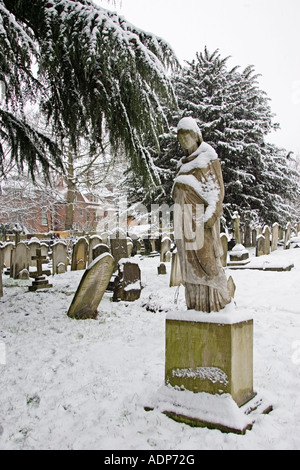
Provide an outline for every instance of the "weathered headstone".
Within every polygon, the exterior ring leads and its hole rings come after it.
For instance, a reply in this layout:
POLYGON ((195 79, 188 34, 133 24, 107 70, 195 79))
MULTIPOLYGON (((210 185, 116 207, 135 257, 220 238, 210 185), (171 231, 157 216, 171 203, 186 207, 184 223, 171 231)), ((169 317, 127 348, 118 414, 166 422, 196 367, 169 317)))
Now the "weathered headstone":
POLYGON ((163 275, 167 274, 167 271, 165 263, 159 263, 161 264, 157 267, 158 275, 163 275))
POLYGON ((0 248, 1 252, 2 250, 3 258, 3 267, 8 268, 10 268, 11 262, 11 253, 14 247, 14 244, 11 242, 7 242, 9 243, 5 243, 3 247, 0 248))
POLYGON ((271 250, 272 252, 276 250, 277 250, 279 237, 279 224, 276 222, 275 222, 272 227, 272 237, 271 250))
POLYGON ((83 275, 75 295, 68 311, 68 317, 80 320, 83 319, 95 319, 98 314, 98 307, 102 299, 110 280, 114 270, 114 260, 110 253, 105 253, 94 260, 88 267, 83 275))
POLYGON ((32 257, 35 262, 36 260, 37 274, 37 275, 31 286, 28 288, 30 292, 34 292, 41 289, 47 289, 53 287, 48 281, 45 276, 43 270, 43 264, 48 262, 48 260, 46 256, 42 256, 40 248, 36 250, 36 255, 32 257))
POLYGON ((128 257, 127 246, 127 237, 119 233, 117 233, 114 238, 113 236, 110 241, 111 247, 111 252, 113 257, 115 261, 115 272, 118 268, 118 264, 121 259, 126 258, 128 257))
POLYGON ((84 270, 86 269, 88 253, 88 243, 86 239, 87 238, 82 237, 78 239, 73 248, 72 256, 71 269, 73 271, 80 270, 84 270))
POLYGON ((264 254, 266 255, 270 254, 270 244, 271 232, 269 227, 267 226, 265 226, 263 230, 263 235, 265 239, 264 242, 264 254))
POLYGON ((17 246, 13 249, 12 256, 12 264, 10 276, 14 278, 14 279, 18 279, 19 272, 25 269, 29 271, 29 249, 24 242, 21 242, 17 244, 17 246))
POLYGON ((170 282, 170 287, 178 286, 181 285, 182 281, 181 271, 180 264, 179 256, 176 248, 172 253, 171 267, 170 282))
POLYGON ((125 259, 121 259, 118 264, 118 274, 115 280, 113 300, 114 302, 121 301, 129 301, 129 302, 137 300, 140 298, 141 290, 141 272, 138 263, 125 259))
POLYGON ((257 236, 256 243, 256 257, 263 256, 265 253, 265 237, 261 234, 257 236))
POLYGON ((67 246, 65 242, 61 241, 57 241, 59 242, 54 243, 52 247, 52 273, 53 275, 57 274, 61 274, 67 272, 68 260, 67 246))
POLYGON ((246 248, 251 246, 251 230, 249 222, 248 221, 245 225, 244 236, 244 245, 246 248))
POLYGON ((102 243, 102 241, 101 237, 97 236, 98 235, 94 235, 89 238, 89 249, 88 260, 89 264, 96 258, 93 258, 93 248, 98 245, 102 243))
POLYGON ((110 249, 108 245, 101 243, 93 247, 92 255, 93 259, 93 260, 97 258, 103 254, 105 253, 109 253, 110 251, 110 249))
POLYGON ((255 228, 253 230, 252 228, 251 235, 251 243, 253 247, 256 247, 257 232, 255 228))

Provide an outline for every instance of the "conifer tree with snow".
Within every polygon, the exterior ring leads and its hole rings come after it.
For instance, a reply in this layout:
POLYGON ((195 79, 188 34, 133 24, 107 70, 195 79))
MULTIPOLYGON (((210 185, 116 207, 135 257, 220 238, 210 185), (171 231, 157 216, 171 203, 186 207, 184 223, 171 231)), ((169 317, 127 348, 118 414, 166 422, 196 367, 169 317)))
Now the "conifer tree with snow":
POLYGON ((212 55, 206 47, 204 52, 196 54, 196 59, 189 63, 178 73, 172 77, 179 105, 180 113, 172 116, 169 121, 171 132, 161 136, 161 153, 154 159, 162 179, 166 176, 165 193, 170 205, 171 186, 176 170, 176 160, 182 156, 182 152, 179 148, 176 137, 176 125, 182 116, 191 116, 196 119, 202 132, 204 140, 214 147, 221 161, 226 194, 224 204, 224 216, 229 224, 233 214, 237 209, 244 221, 259 221, 264 223, 283 222, 291 215, 291 207, 289 203, 297 193, 296 172, 291 169, 285 151, 267 143, 267 135, 274 129, 278 129, 278 124, 273 123, 270 101, 265 92, 260 89, 254 67, 250 66, 241 72, 238 67, 228 68, 228 58, 222 58, 217 49, 212 55))
POLYGON ((167 124, 162 105, 174 106, 176 101, 171 83, 166 72, 169 66, 177 66, 177 62, 171 49, 164 41, 131 25, 123 18, 86 0, 0 0, 0 81, 5 84, 6 94, 5 104, 0 109, 1 138, 0 147, 0 163, 4 157, 6 146, 10 147, 11 156, 21 165, 26 161, 33 176, 39 161, 47 173, 52 161, 44 156, 50 153, 54 166, 61 165, 60 153, 64 140, 69 140, 75 152, 82 136, 89 141, 91 153, 96 145, 101 144, 108 134, 112 152, 116 155, 122 152, 129 157, 136 172, 150 180, 155 178, 155 171, 144 144, 144 138, 151 139, 158 146, 158 137, 167 124), (41 108, 54 130, 55 139, 50 139, 37 131, 27 122, 24 107, 30 101, 40 101, 41 108), (33 62, 37 62, 38 74, 33 72, 33 62))

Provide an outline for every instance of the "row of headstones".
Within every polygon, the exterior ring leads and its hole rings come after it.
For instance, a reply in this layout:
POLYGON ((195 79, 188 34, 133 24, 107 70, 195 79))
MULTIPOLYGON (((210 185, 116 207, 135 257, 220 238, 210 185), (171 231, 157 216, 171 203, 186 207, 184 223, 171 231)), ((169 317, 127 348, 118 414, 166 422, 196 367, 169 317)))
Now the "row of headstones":
MULTIPOLYGON (((244 245, 248 247, 255 247, 255 256, 259 257, 264 255, 268 255, 278 249, 279 244, 283 245, 284 249, 289 249, 291 244, 292 224, 289 222, 284 230, 280 227, 278 223, 274 223, 271 228, 267 225, 264 227, 258 226, 251 231, 251 243, 244 238, 244 245)), ((224 267, 227 266, 228 246, 228 238, 226 234, 222 232, 221 237, 221 241, 223 249, 223 256, 221 260, 224 267)), ((236 261, 238 257, 241 257, 243 253, 248 254, 247 250, 242 246, 243 250, 237 253, 237 257, 232 256, 233 252, 231 252, 231 259, 236 261)), ((238 226, 235 226, 235 237, 239 242, 242 238, 242 234, 237 235, 238 226)), ((295 228, 296 232, 300 226, 295 228)))
POLYGON ((271 229, 269 226, 261 227, 263 226, 258 226, 252 229, 251 229, 249 225, 245 226, 244 230, 240 229, 240 233, 241 243, 246 247, 256 247, 257 245, 258 237, 263 236, 268 239, 270 237, 271 243, 270 241, 271 251, 275 251, 279 243, 283 244, 285 249, 288 249, 290 244, 291 234, 293 229, 296 234, 300 232, 300 223, 293 228, 291 223, 289 222, 284 229, 276 222, 272 225, 271 229))
MULTIPOLYGON (((36 260, 31 259, 35 257, 37 249, 40 249, 43 256, 48 257, 48 245, 45 243, 41 243, 34 240, 27 243, 23 242, 19 242, 16 246, 13 242, 8 242, 0 246, 0 250, 2 258, 2 273, 3 268, 7 268, 7 273, 11 277, 15 279, 20 278, 28 279, 30 267, 36 268, 37 266, 36 260)), ((31 276, 34 277, 34 274, 31 276)))

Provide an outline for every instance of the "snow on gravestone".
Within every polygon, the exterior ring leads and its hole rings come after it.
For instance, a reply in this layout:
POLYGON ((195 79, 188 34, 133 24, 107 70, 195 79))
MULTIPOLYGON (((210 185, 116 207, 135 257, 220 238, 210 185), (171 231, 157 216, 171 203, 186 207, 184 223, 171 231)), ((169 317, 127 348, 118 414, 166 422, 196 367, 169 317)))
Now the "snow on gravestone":
POLYGON ((127 301, 132 302, 140 298, 141 290, 141 271, 138 263, 131 261, 128 259, 121 259, 118 264, 118 274, 115 279, 113 300, 114 302, 121 301, 127 301))
POLYGON ((54 243, 52 247, 52 261, 53 265, 52 274, 61 274, 67 272, 68 258, 67 250, 67 246, 65 242, 61 241, 57 241, 59 242, 54 243))
POLYGON ((76 319, 95 319, 97 316, 97 310, 108 285, 114 270, 114 259, 109 253, 105 253, 94 260, 87 268, 81 280, 70 307, 68 313, 68 317, 76 319))
POLYGON ((86 269, 87 260, 88 254, 88 243, 86 239, 84 237, 80 237, 75 244, 73 248, 72 256, 71 269, 73 271, 86 269))

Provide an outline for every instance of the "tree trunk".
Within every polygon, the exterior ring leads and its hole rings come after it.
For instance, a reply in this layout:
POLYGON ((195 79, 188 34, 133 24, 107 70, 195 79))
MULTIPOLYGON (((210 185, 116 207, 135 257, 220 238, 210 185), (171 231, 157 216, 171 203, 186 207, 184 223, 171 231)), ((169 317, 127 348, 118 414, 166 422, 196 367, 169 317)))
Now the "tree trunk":
POLYGON ((74 181, 74 167, 72 150, 70 145, 68 159, 67 189, 67 203, 66 216, 65 229, 68 231, 73 228, 74 216, 74 208, 76 192, 76 185, 74 181))

